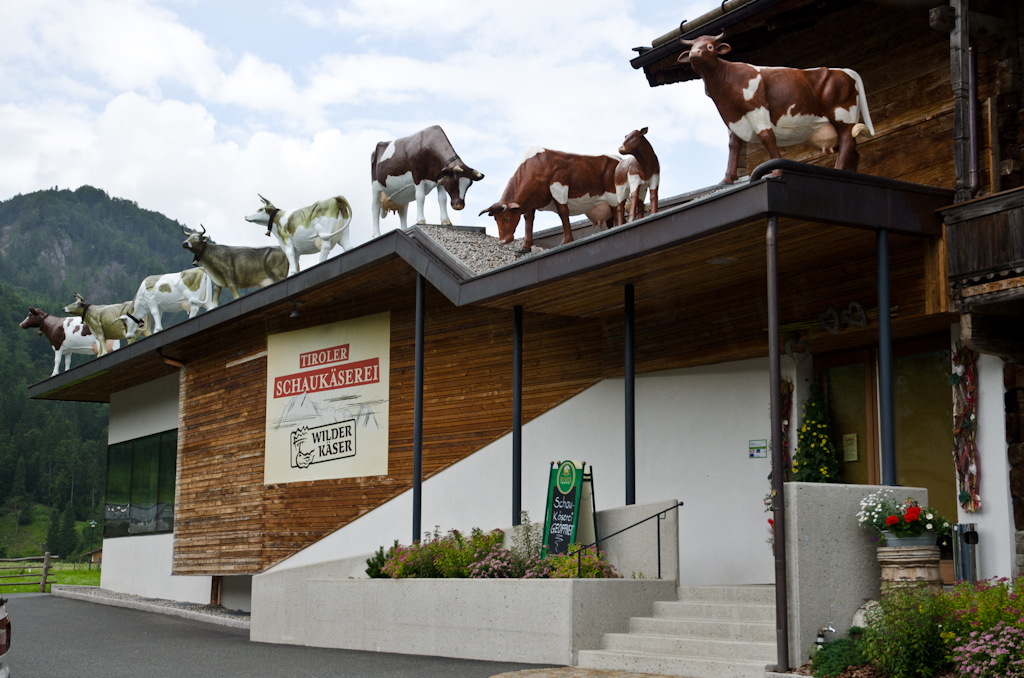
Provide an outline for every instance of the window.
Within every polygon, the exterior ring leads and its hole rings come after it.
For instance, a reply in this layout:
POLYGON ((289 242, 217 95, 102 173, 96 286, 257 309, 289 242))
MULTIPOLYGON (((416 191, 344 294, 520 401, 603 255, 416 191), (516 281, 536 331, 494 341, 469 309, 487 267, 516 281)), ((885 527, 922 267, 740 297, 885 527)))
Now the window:
POLYGON ((138 534, 149 534, 173 531, 174 499, 176 464, 177 431, 174 430, 108 446, 107 478, 103 537, 115 537, 138 534))

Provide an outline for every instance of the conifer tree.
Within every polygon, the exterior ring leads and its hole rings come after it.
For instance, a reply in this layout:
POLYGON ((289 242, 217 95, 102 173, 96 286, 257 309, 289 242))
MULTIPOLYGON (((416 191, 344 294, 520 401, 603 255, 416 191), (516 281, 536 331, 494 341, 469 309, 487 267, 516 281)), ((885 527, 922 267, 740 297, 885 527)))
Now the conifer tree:
POLYGON ((798 433, 797 452, 794 456, 792 480, 802 482, 841 482, 841 469, 835 448, 832 442, 831 419, 824 397, 824 392, 820 385, 815 384, 810 387, 809 395, 803 406, 803 417, 798 433))

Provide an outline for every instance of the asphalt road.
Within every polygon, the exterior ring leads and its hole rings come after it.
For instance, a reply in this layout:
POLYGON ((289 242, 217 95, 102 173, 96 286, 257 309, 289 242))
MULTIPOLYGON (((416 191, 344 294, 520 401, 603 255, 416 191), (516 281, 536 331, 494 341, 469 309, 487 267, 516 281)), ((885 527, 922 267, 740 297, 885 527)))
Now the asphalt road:
POLYGON ((530 665, 256 643, 248 641, 249 631, 163 615, 38 594, 9 594, 7 607, 12 624, 12 650, 4 657, 13 678, 98 677, 102 678, 239 677, 309 678, 330 677, 359 678, 394 677, 399 678, 485 678, 505 672, 537 667, 530 665))

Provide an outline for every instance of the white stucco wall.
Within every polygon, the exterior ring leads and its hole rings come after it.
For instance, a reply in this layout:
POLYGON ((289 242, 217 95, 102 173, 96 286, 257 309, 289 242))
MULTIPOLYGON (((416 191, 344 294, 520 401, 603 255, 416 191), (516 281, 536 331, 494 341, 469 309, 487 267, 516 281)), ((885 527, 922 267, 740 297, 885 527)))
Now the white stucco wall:
MULTIPOLYGON (((771 583, 774 573, 763 499, 768 490, 769 459, 749 459, 748 440, 769 438, 769 401, 767 359, 759 359, 640 375, 636 379, 637 427, 637 503, 677 498, 686 503, 680 512, 680 584, 722 584, 771 583)), ((523 426, 523 505, 535 522, 543 521, 549 462, 571 458, 594 466, 596 503, 599 510, 624 505, 623 379, 607 379, 523 426)), ((425 531, 439 524, 442 530, 497 527, 511 523, 511 435, 507 435, 423 483, 422 526, 425 531)), ((406 544, 411 540, 411 492, 405 493, 277 565, 275 569, 312 564, 370 552, 397 539, 406 544)))
POLYGON ((178 409, 179 379, 177 373, 144 384, 111 394, 109 412, 108 444, 113 444, 178 428, 178 409))
MULTIPOLYGON (((958 506, 958 523, 977 523, 978 537, 977 553, 979 578, 1013 578, 1015 570, 1015 539, 1012 504, 1009 483, 1009 465, 1005 429, 1005 389, 1003 383, 1003 360, 995 356, 978 354, 978 414, 976 436, 982 508, 970 514, 958 506)), ((959 338, 959 323, 952 328, 954 344, 959 338)))
POLYGON ((205 604, 209 604, 211 596, 211 576, 171 576, 173 534, 154 535, 141 535, 104 539, 101 578, 101 587, 109 590, 149 597, 205 604))
MULTIPOLYGON (((171 576, 173 534, 139 535, 104 539, 101 586, 114 591, 152 597, 209 604, 211 591, 211 578, 207 576, 171 576)), ((179 376, 175 374, 111 394, 109 413, 108 444, 114 444, 174 429, 178 426, 179 376)))

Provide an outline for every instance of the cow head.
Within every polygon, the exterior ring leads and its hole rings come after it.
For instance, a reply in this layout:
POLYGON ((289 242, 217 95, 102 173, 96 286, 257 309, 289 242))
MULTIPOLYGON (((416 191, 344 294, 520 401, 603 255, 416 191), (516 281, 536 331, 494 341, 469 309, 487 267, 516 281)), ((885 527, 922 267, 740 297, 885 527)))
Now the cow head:
POLYGON ((729 44, 722 42, 725 36, 724 32, 716 36, 701 36, 692 41, 680 38, 679 43, 686 49, 676 60, 680 63, 690 64, 698 73, 703 69, 713 69, 717 64, 718 58, 729 53, 732 49, 729 44))
POLYGON ((187 236, 181 245, 194 254, 193 266, 198 265, 200 260, 205 252, 209 239, 206 233, 205 227, 201 224, 202 232, 194 232, 190 233, 182 226, 182 232, 187 236))
POLYGON ((277 208, 268 200, 261 195, 257 194, 264 204, 257 212, 245 217, 245 221, 258 224, 267 228, 265 235, 269 237, 271 233, 272 226, 275 218, 281 210, 277 208))
POLYGON ((18 325, 23 329, 36 328, 41 327, 43 320, 49 315, 37 308, 29 306, 28 309, 29 315, 22 321, 18 325))
POLYGON ((646 134, 649 128, 645 127, 640 130, 635 130, 626 135, 624 142, 619 149, 619 153, 624 154, 634 154, 637 148, 639 148, 645 140, 644 136, 646 134))
POLYGON ((64 307, 63 311, 71 315, 84 317, 84 315, 91 304, 85 301, 85 300, 79 293, 75 293, 76 301, 64 307))
POLYGON ((514 202, 510 203, 502 203, 498 202, 479 213, 481 216, 485 213, 495 218, 499 233, 499 239, 502 244, 509 244, 514 238, 514 234, 522 213, 520 205, 514 202))
POLYGON ((474 181, 478 181, 484 178, 483 174, 465 165, 460 158, 456 157, 445 166, 436 180, 447 191, 453 209, 460 210, 465 207, 465 197, 468 189, 474 181))

